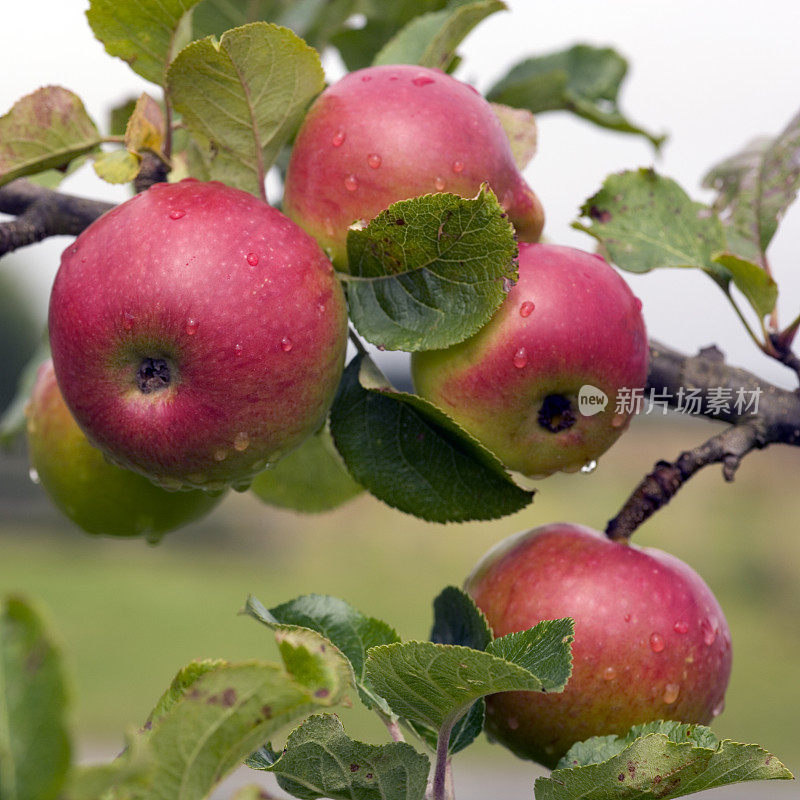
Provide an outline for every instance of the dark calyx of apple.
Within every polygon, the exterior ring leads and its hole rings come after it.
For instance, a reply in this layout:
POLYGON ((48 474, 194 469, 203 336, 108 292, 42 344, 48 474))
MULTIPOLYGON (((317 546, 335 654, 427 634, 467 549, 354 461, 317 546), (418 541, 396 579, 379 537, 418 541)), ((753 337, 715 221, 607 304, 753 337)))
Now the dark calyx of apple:
POLYGON ((576 423, 577 419, 569 399, 560 394, 553 394, 545 397, 540 408, 537 419, 540 426, 549 432, 556 433, 569 429, 576 423))
POLYGON ((147 357, 142 359, 137 371, 136 380, 139 390, 144 394, 148 394, 164 390, 170 385, 172 378, 170 367, 166 359, 162 358, 153 358, 147 357))

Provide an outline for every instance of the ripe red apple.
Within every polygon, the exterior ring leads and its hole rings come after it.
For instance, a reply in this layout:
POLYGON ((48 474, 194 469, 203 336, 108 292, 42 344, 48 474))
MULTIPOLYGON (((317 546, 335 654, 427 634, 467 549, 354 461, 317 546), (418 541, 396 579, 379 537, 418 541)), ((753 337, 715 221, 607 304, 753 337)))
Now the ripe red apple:
POLYGON ((322 244, 337 265, 346 265, 346 237, 349 226, 357 220, 369 221, 391 203, 426 194, 445 191, 468 197, 476 195, 482 183, 487 181, 503 205, 522 240, 538 241, 543 225, 542 205, 516 168, 507 136, 488 102, 474 89, 438 70, 409 65, 372 67, 352 72, 325 90, 312 105, 296 137, 287 173, 283 209, 322 244))
POLYGON ((117 536, 145 536, 153 540, 207 514, 223 498, 202 491, 170 492, 158 487, 143 476, 110 464, 98 449, 90 444, 65 405, 55 377, 52 362, 48 360, 39 369, 27 409, 27 433, 30 461, 40 483, 56 506, 87 533, 117 536))
POLYGON ((65 252, 51 295, 49 327, 55 370, 65 401, 89 439, 119 465, 140 472, 166 488, 241 488, 269 463, 276 460, 321 426, 341 375, 346 344, 346 313, 343 295, 330 263, 314 240, 285 216, 249 194, 217 182, 203 183, 189 178, 176 184, 158 184, 109 212, 87 228, 65 252))
POLYGON ((731 639, 725 617, 710 589, 690 567, 669 553, 613 541, 587 527, 559 522, 512 536, 487 553, 466 581, 466 589, 485 614, 496 637, 535 626, 541 620, 568 617, 575 619, 572 675, 563 693, 512 692, 488 697, 486 731, 521 757, 532 759, 552 768, 573 743, 597 735, 624 734, 632 725, 662 719, 706 724, 721 712, 731 668, 731 639))
POLYGON ((413 353, 412 374, 417 392, 444 410, 492 451, 511 469, 530 477, 544 477, 558 470, 573 471, 596 459, 615 442, 628 425, 632 406, 616 408, 620 389, 642 389, 647 375, 648 344, 639 301, 615 270, 598 256, 561 245, 520 244, 519 279, 489 323, 471 338, 448 349, 413 353))

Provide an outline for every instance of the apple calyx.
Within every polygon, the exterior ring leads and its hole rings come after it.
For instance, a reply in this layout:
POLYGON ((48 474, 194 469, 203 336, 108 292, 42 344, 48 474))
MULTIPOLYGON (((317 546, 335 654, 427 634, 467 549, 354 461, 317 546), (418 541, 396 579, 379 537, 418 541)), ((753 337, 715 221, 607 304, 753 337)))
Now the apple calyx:
POLYGON ((149 394, 161 391, 169 387, 172 380, 171 372, 168 362, 162 358, 150 358, 148 357, 143 359, 137 371, 136 378, 136 382, 139 389, 143 394, 149 394))

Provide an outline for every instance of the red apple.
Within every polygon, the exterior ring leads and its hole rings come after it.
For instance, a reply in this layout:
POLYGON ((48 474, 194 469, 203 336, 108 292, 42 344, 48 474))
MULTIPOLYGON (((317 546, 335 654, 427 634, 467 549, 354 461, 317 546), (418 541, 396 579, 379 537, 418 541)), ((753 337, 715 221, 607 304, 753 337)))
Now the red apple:
POLYGON ((468 197, 476 195, 482 183, 487 181, 505 208, 522 241, 538 241, 543 223, 542 205, 516 168, 507 136, 488 102, 473 88, 438 70, 409 65, 372 67, 352 72, 325 90, 313 104, 299 130, 288 167, 283 208, 288 215, 318 239, 337 265, 346 265, 346 237, 349 226, 359 220, 369 221, 391 203, 426 194, 445 191, 468 197))
POLYGON ((575 619, 572 675, 563 693, 512 692, 493 695, 488 699, 486 727, 488 734, 522 757, 553 767, 573 743, 597 735, 622 734, 635 724, 662 719, 706 724, 721 712, 731 669, 731 638, 724 615, 710 589, 690 567, 669 553, 612 541, 596 531, 574 524, 556 523, 514 535, 486 554, 466 581, 466 589, 485 614, 496 637, 535 626, 541 620, 568 617, 575 619))
POLYGON ((285 216, 249 194, 217 182, 203 183, 189 178, 177 184, 158 184, 109 212, 86 229, 64 253, 51 296, 49 326, 56 375, 66 403, 89 439, 117 464, 140 472, 166 488, 241 488, 266 466, 294 447, 323 423, 341 374, 346 344, 346 314, 343 294, 330 263, 314 240, 285 216))
POLYGON ((559 245, 520 244, 519 279, 489 323, 471 338, 448 349, 413 353, 411 365, 416 390, 459 422, 513 470, 530 477, 543 477, 557 471, 573 471, 596 459, 615 442, 628 425, 632 404, 617 408, 620 389, 643 389, 647 373, 648 345, 640 303, 617 272, 599 256, 559 245))
POLYGON ((153 484, 147 478, 109 463, 98 449, 89 443, 65 405, 57 383, 51 360, 47 361, 39 369, 27 410, 27 433, 30 461, 40 483, 56 506, 87 533, 117 536, 145 536, 152 540, 203 516, 219 503, 223 495, 213 496, 204 491, 169 492, 153 484))

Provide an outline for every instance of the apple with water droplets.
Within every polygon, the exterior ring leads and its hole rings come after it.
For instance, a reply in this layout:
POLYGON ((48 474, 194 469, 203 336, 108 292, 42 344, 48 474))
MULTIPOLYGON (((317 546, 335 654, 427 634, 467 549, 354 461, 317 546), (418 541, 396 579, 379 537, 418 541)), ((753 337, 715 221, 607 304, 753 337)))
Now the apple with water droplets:
POLYGON ((649 350, 640 302, 617 272, 599 256, 561 245, 520 243, 519 278, 490 322, 471 338, 448 349, 413 353, 411 362, 413 381, 418 393, 438 406, 495 453, 508 468, 531 478, 541 478, 558 471, 573 471, 588 466, 610 447, 626 429, 636 405, 630 400, 645 385, 649 350))
POLYGON ((445 191, 467 197, 475 196, 485 181, 491 186, 523 241, 538 241, 543 225, 543 211, 539 200, 517 169, 507 136, 488 102, 472 87, 438 70, 410 65, 375 66, 350 73, 326 89, 312 105, 296 137, 287 171, 283 209, 322 244, 337 266, 346 266, 346 231, 355 221, 369 221, 392 203, 422 195, 445 191))
POLYGON ((57 507, 77 525, 89 534, 122 537, 143 536, 152 541, 209 513, 222 500, 222 494, 213 495, 202 491, 171 492, 157 486, 145 477, 110 463, 99 450, 91 445, 66 407, 55 377, 52 361, 48 360, 39 368, 26 411, 28 449, 33 475, 57 507))
POLYGON ((187 179, 175 184, 157 184, 94 221, 64 252, 50 298, 49 331, 56 376, 69 409, 90 441, 118 465, 140 472, 165 488, 220 490, 229 485, 243 489, 253 476, 304 440, 323 423, 343 369, 347 322, 344 296, 328 259, 314 240, 280 212, 247 193, 218 183, 187 179))
POLYGON ((716 598, 700 576, 681 560, 663 551, 616 542, 587 527, 568 523, 554 523, 510 537, 486 554, 466 581, 466 590, 484 613, 496 637, 535 626, 541 620, 571 617, 575 622, 572 675, 563 693, 507 692, 488 697, 486 729, 490 736, 520 756, 553 767, 573 743, 598 735, 623 734, 633 725, 661 719, 706 724, 721 712, 731 669, 731 639, 727 623, 716 598))

